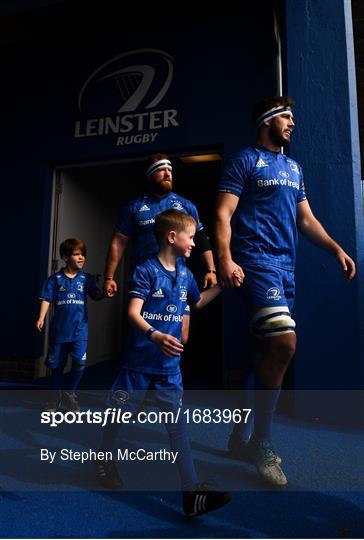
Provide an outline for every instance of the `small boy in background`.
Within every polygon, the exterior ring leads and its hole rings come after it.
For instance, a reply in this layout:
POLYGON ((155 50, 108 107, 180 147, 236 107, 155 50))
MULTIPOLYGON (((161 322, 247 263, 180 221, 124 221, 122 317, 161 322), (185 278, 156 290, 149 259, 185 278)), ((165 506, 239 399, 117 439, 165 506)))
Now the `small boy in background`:
MULTIPOLYGON (((131 279, 129 294, 131 298, 128 310, 128 316, 131 324, 122 363, 122 369, 114 383, 110 395, 110 405, 129 412, 136 416, 148 391, 152 389, 155 393, 155 402, 162 411, 174 412, 175 422, 165 422, 172 450, 179 455, 176 462, 179 471, 183 495, 182 504, 186 516, 192 517, 217 509, 230 501, 230 495, 226 492, 213 491, 204 483, 200 484, 197 477, 183 414, 176 414, 181 405, 183 389, 180 367, 180 356, 183 351, 181 340, 183 314, 190 305, 192 309, 201 309, 216 297, 222 291, 219 286, 199 292, 195 279, 182 258, 189 257, 194 244, 193 240, 196 230, 196 222, 191 216, 177 210, 169 209, 156 216, 154 230, 159 246, 159 253, 136 268, 131 279)), ((95 465, 97 478, 102 486, 111 489, 119 489, 123 485, 114 460, 105 460, 97 459, 95 465)), ((109 423, 104 429, 101 450, 116 452, 119 428, 117 424, 109 423)))
POLYGON ((102 294, 93 276, 82 271, 86 256, 86 246, 82 240, 70 238, 60 244, 60 255, 65 263, 65 267, 53 274, 45 281, 40 297, 41 303, 36 327, 40 333, 44 325, 45 318, 51 302, 54 306, 54 314, 51 322, 48 354, 45 364, 51 371, 50 398, 46 406, 47 411, 55 411, 59 407, 72 411, 79 411, 79 405, 75 391, 79 384, 85 369, 88 333, 87 294, 94 300, 102 299, 102 294), (67 383, 63 385, 63 373, 69 354, 72 360, 72 366, 67 383))

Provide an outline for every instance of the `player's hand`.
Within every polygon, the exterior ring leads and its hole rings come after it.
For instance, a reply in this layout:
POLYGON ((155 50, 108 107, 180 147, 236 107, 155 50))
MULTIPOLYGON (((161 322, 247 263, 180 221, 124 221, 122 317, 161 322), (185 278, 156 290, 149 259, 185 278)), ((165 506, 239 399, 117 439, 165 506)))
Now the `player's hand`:
POLYGON ((216 287, 215 286, 217 285, 217 277, 215 273, 211 272, 207 272, 204 276, 204 278, 203 289, 216 287))
POLYGON ((345 277, 349 280, 353 279, 356 273, 356 266, 354 261, 342 250, 340 250, 336 257, 343 271, 345 277))
POLYGON ((240 287, 244 279, 244 274, 243 269, 232 260, 224 261, 220 261, 219 271, 220 283, 223 288, 227 288, 240 287))
POLYGON ((117 293, 118 289, 117 284, 115 280, 105 280, 103 285, 104 293, 105 297, 111 298, 112 297, 117 293))
POLYGON ((151 336, 151 340, 161 349, 163 353, 170 357, 178 356, 182 353, 184 348, 181 342, 176 338, 174 336, 157 331, 154 331, 151 336))
POLYGON ((39 332, 41 332, 44 325, 44 319, 38 319, 36 323, 36 327, 39 332))

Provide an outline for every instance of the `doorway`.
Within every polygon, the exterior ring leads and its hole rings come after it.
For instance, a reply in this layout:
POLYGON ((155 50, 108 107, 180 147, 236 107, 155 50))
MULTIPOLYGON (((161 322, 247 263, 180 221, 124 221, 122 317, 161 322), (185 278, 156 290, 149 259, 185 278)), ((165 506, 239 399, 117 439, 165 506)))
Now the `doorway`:
MULTIPOLYGON (((59 245, 65 238, 74 237, 83 239, 87 245, 86 271, 99 277, 99 285, 102 286, 105 259, 120 208, 128 201, 145 194, 147 189, 145 176, 146 156, 141 156, 136 159, 65 167, 56 170, 55 183, 53 238, 51 254, 53 273, 62 266, 58 252, 59 245)), ((193 313, 191 318, 190 337, 183 359, 182 368, 186 388, 223 388, 222 324, 222 306, 220 297, 199 313, 193 313)), ((118 283, 119 293, 112 299, 99 302, 88 301, 89 327, 88 367, 105 361, 120 362, 124 338, 127 327, 126 314, 127 301, 125 287, 129 272, 128 252, 120 264, 115 276, 118 283)), ((174 191, 194 202, 198 209, 201 221, 212 237, 216 187, 221 171, 221 154, 213 149, 214 158, 206 160, 196 158, 201 152, 193 152, 195 159, 186 159, 186 152, 169 153, 173 161, 174 191)), ((196 252, 189 264, 200 286, 202 281, 203 267, 196 252)))

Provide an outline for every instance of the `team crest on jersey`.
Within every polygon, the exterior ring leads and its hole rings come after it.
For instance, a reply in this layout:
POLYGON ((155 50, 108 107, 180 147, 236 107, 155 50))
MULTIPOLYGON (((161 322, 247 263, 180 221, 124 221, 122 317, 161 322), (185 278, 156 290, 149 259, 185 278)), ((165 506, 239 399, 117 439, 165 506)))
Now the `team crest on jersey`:
POLYGON ((296 173, 299 174, 299 172, 298 165, 296 163, 292 162, 291 161, 290 166, 291 170, 296 173))
POLYGON ((275 287, 271 287, 267 292, 267 299, 272 300, 280 300, 281 298, 280 292, 279 288, 275 287))
POLYGON ((164 298, 164 296, 163 292, 161 288, 159 288, 159 289, 155 291, 152 295, 152 297, 160 298, 164 298))
POLYGON ((175 200, 172 205, 171 207, 174 209, 179 210, 183 210, 184 208, 181 202, 177 200, 175 200))
POLYGON ((79 282, 77 282, 77 291, 82 292, 84 291, 84 284, 79 282))
POLYGON ((129 400, 129 393, 123 390, 117 390, 113 392, 112 391, 111 399, 113 403, 117 405, 121 405, 125 403, 125 402, 129 400))
POLYGON ((149 211, 150 209, 145 203, 139 210, 139 212, 149 211))
POLYGON ((182 301, 187 301, 187 290, 185 289, 181 289, 180 294, 180 298, 178 298, 182 301))
POLYGON ((260 158, 257 163, 256 166, 257 168, 268 167, 268 164, 264 162, 265 161, 261 158, 260 158))

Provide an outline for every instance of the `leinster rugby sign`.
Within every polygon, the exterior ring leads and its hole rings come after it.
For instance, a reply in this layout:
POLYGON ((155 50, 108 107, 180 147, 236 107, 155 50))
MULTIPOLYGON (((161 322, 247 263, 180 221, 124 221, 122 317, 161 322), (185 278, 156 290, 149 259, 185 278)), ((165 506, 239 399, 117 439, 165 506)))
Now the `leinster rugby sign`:
POLYGON ((74 138, 80 139, 110 135, 114 135, 116 146, 146 143, 155 141, 160 131, 178 126, 177 109, 162 109, 159 105, 169 90, 173 77, 173 69, 174 59, 167 53, 161 50, 153 49, 141 49, 127 52, 113 58, 100 66, 87 78, 80 91, 78 98, 78 108, 81 116, 86 118, 76 120, 74 130, 74 138))

